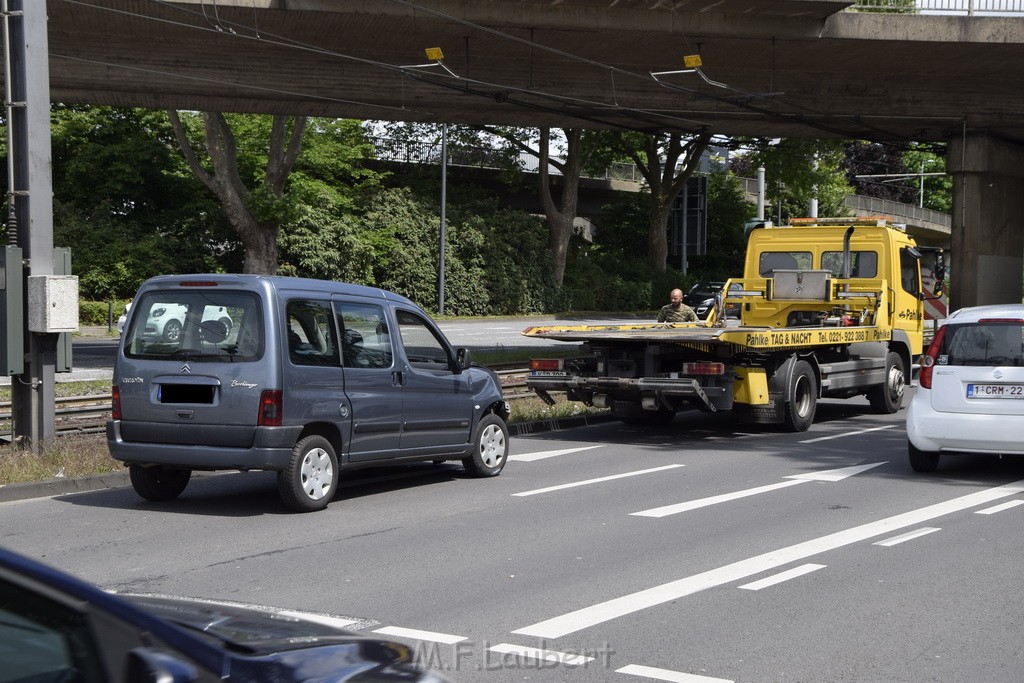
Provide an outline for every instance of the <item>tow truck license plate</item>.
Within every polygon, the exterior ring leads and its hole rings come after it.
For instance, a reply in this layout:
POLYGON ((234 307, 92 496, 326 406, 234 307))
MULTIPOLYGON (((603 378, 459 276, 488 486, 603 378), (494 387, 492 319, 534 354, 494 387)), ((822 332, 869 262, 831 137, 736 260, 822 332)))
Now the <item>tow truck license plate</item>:
POLYGON ((966 395, 967 399, 978 398, 1019 399, 1024 399, 1024 385, 1020 384, 967 384, 966 395))
POLYGON ((531 376, 537 377, 539 376, 562 377, 567 376, 567 372, 562 371, 536 370, 531 371, 531 376))

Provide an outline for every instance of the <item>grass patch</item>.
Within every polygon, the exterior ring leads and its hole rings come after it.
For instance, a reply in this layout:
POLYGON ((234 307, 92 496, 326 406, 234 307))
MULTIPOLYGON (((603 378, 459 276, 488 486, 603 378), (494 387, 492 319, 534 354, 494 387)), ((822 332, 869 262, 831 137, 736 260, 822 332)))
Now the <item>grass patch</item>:
POLYGON ((71 478, 122 471, 124 466, 109 455, 104 434, 62 437, 42 446, 39 453, 9 445, 0 450, 0 484, 10 484, 41 481, 61 477, 71 478))

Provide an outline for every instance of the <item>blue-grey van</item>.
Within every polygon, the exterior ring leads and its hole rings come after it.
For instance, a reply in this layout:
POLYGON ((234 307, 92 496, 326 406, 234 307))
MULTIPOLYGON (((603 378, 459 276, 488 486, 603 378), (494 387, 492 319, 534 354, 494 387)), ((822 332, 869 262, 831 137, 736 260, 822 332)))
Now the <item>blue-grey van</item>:
POLYGON ((453 348, 432 319, 408 298, 376 288, 309 279, 229 274, 159 276, 146 281, 136 294, 114 364, 112 418, 106 425, 110 453, 129 467, 131 483, 141 497, 156 501, 175 499, 186 487, 193 471, 268 470, 277 472, 279 493, 286 506, 298 512, 325 509, 337 489, 342 469, 426 461, 460 460, 471 476, 498 476, 507 461, 509 407, 494 371, 471 363, 468 349, 453 348))

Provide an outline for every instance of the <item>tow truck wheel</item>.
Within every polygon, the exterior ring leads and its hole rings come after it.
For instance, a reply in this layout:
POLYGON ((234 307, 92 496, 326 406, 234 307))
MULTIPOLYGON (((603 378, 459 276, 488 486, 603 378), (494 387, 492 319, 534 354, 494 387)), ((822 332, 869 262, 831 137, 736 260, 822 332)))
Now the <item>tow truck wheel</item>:
POLYGON ((812 367, 805 361, 797 361, 794 366, 790 381, 789 400, 785 405, 784 425, 789 431, 798 432, 807 431, 813 422, 816 409, 817 393, 815 376, 812 367))
POLYGON ((129 477, 132 485, 137 494, 146 500, 155 501, 167 501, 178 497, 184 490, 189 482, 191 475, 191 469, 175 469, 158 466, 146 466, 138 464, 132 464, 129 468, 129 477))
POLYGON ((906 376, 902 357, 898 353, 890 351, 887 355, 886 362, 886 372, 885 383, 871 388, 867 394, 872 410, 877 414, 892 414, 897 412, 901 406, 906 384, 906 376))
POLYGON ((670 425, 674 421, 676 414, 675 410, 663 408, 653 411, 645 411, 627 416, 620 416, 619 419, 625 424, 630 425, 649 426, 653 427, 670 425))

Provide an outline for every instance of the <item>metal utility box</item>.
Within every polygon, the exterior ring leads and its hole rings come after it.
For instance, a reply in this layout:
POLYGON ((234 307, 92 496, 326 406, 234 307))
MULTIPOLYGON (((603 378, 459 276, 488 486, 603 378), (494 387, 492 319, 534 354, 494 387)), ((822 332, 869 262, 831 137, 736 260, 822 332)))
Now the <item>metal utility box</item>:
POLYGON ((71 275, 40 275, 28 277, 28 331, 39 333, 50 333, 73 332, 78 330, 78 277, 71 275))
POLYGON ((831 299, 829 290, 831 276, 831 272, 827 270, 773 270, 774 283, 772 289, 772 298, 787 300, 822 300, 827 301, 831 299))

